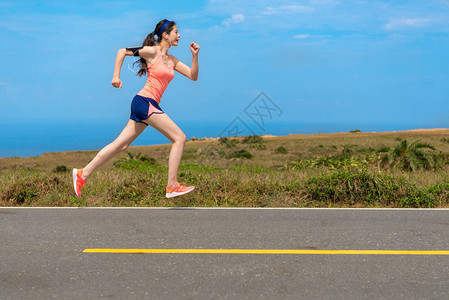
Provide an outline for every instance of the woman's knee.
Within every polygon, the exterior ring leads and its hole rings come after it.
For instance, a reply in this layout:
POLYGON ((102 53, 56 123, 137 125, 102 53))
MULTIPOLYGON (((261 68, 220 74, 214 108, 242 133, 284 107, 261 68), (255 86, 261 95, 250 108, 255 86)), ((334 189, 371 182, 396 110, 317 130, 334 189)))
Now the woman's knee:
POLYGON ((126 150, 126 148, 127 150, 130 144, 125 144, 123 145, 119 148, 120 153, 121 152, 122 152, 126 150))
POLYGON ((183 133, 178 135, 174 138, 174 142, 185 144, 187 139, 186 140, 186 135, 183 133))

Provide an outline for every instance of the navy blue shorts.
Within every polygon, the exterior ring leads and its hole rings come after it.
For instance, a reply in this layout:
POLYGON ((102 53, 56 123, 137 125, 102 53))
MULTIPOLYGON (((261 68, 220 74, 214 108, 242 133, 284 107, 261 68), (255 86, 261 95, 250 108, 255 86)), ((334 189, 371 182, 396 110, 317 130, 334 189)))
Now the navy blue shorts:
POLYGON ((131 110, 130 119, 134 120, 134 121, 143 123, 149 125, 142 121, 148 119, 153 113, 162 114, 164 113, 157 103, 154 99, 141 96, 136 94, 131 104, 131 110))

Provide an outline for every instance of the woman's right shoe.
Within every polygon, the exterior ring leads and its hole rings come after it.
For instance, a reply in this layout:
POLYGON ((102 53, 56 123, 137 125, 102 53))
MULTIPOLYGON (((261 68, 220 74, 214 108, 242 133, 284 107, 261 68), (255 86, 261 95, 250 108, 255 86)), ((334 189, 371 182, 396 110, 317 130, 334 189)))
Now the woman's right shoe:
POLYGON ((190 192, 194 190, 195 187, 193 186, 185 186, 181 184, 183 183, 177 183, 177 186, 173 187, 170 187, 166 186, 166 198, 170 198, 182 195, 190 192))
POLYGON ((83 188, 86 181, 86 179, 83 179, 82 176, 83 169, 76 169, 74 168, 72 172, 73 181, 74 187, 75 192, 78 197, 81 197, 81 188, 83 188))

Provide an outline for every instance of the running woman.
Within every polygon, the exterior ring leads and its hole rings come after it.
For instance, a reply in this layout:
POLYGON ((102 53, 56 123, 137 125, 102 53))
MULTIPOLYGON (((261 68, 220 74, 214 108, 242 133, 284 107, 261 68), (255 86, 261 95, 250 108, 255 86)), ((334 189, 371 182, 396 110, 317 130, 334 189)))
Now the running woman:
POLYGON ((194 81, 197 81, 199 71, 198 60, 199 45, 193 42, 189 45, 192 53, 192 64, 190 68, 172 55, 168 55, 168 50, 173 46, 177 46, 180 36, 175 22, 164 19, 159 22, 154 31, 146 37, 141 47, 119 49, 116 59, 112 85, 116 88, 121 88, 120 72, 125 56, 140 56, 139 62, 141 67, 137 75, 141 76, 147 73, 148 77, 145 85, 134 97, 131 104, 131 113, 129 122, 118 137, 111 143, 103 148, 90 163, 81 169, 73 169, 73 182, 76 195, 81 197, 81 191, 91 173, 119 152, 126 150, 131 143, 150 125, 167 137, 173 143, 169 157, 168 182, 166 188, 166 197, 170 198, 182 195, 194 190, 194 186, 185 186, 177 181, 177 174, 186 138, 183 132, 163 111, 159 106, 163 93, 174 76, 174 70, 194 81), (155 41, 157 35, 157 46, 155 41))

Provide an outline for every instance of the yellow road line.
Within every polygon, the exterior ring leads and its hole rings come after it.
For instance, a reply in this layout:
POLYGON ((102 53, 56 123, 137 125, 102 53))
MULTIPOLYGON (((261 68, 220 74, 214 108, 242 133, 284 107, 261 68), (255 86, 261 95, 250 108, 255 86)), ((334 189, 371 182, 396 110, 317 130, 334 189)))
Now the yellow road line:
POLYGON ((148 253, 193 254, 311 254, 318 255, 316 254, 327 255, 449 255, 449 251, 420 251, 398 250, 307 250, 277 249, 85 249, 83 253, 108 253, 137 254, 148 253))

